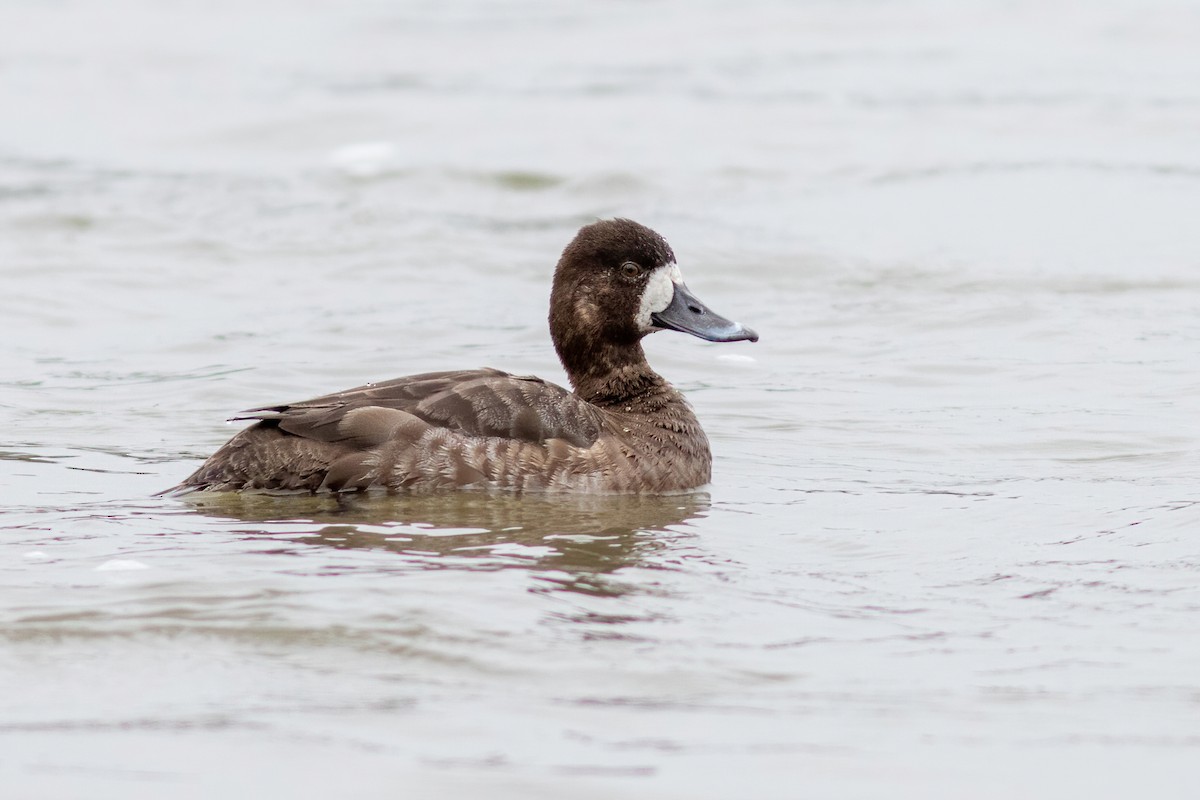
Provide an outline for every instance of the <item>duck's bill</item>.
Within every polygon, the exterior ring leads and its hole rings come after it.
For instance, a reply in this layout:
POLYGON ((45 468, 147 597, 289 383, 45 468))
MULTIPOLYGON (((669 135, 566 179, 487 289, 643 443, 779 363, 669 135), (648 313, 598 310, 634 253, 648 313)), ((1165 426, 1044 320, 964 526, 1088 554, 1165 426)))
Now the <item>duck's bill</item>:
POLYGON ((668 306, 662 311, 651 313, 652 323, 659 328, 680 331, 709 341, 724 342, 747 340, 753 342, 759 340, 756 332, 736 322, 727 319, 711 311, 681 283, 675 283, 673 296, 668 306))

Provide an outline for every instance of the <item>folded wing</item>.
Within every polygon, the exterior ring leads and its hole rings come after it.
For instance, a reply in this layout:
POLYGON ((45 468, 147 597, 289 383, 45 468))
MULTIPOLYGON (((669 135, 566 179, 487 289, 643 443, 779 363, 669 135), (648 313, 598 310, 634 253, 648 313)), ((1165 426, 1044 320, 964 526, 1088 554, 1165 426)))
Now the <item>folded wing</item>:
POLYGON ((515 376, 496 370, 479 370, 426 373, 363 386, 307 401, 264 407, 243 412, 232 419, 262 420, 288 434, 320 442, 339 443, 357 439, 361 446, 384 441, 390 428, 396 424, 395 415, 368 409, 387 409, 405 412, 430 425, 473 437, 496 437, 539 444, 557 438, 579 447, 589 447, 601 433, 598 411, 563 388, 534 377, 515 376))

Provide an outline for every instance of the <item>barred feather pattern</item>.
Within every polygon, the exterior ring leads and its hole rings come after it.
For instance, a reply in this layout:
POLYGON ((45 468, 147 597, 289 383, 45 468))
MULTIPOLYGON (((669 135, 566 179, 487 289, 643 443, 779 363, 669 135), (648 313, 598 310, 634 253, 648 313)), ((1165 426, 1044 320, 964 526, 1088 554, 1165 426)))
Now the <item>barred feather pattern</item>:
POLYGON ((238 490, 342 492, 382 489, 417 491, 461 489, 589 493, 660 493, 696 487, 710 480, 711 458, 708 442, 685 398, 661 379, 641 382, 651 390, 623 399, 620 408, 603 408, 541 379, 514 376, 495 370, 430 373, 367 386, 305 402, 254 409, 236 418, 258 420, 223 446, 175 490, 238 490))

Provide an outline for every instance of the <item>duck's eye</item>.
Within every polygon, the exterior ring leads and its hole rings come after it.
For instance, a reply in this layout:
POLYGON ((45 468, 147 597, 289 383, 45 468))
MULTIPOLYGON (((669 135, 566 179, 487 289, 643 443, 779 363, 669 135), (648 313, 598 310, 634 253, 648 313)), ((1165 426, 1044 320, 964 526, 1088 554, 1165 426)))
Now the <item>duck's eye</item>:
POLYGON ((637 278, 642 272, 642 267, 633 262, 624 262, 620 267, 622 275, 628 278, 637 278))

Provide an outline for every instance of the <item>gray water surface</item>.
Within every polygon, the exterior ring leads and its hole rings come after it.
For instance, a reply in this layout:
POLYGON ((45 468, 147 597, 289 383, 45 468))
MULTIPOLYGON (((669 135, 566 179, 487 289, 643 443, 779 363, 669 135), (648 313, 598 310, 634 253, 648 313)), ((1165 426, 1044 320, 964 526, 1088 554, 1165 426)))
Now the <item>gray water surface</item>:
POLYGON ((397 797, 528 798, 1193 797, 1200 767, 1200 8, 1188 2, 743 2, 175 3, 0 3, 0 423, 0 790, 5 798, 397 797), (759 344, 714 345, 671 333, 646 342, 652 364, 689 395, 714 445, 715 480, 701 491, 667 498, 439 497, 332 499, 251 497, 157 498, 238 429, 221 421, 238 410, 427 370, 491 366, 563 382, 544 326, 550 271, 578 226, 614 214, 641 220, 668 237, 692 289, 717 311, 758 329, 759 344))

